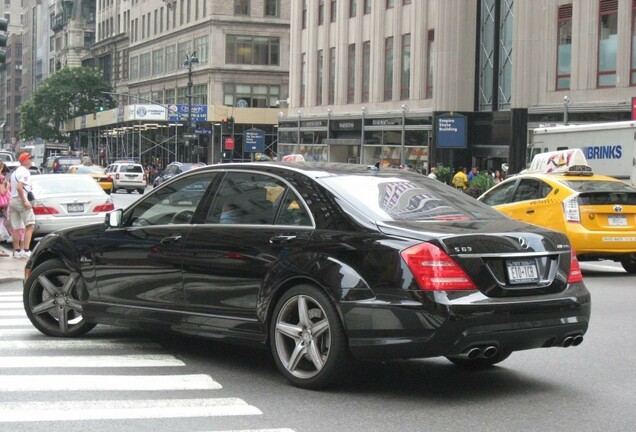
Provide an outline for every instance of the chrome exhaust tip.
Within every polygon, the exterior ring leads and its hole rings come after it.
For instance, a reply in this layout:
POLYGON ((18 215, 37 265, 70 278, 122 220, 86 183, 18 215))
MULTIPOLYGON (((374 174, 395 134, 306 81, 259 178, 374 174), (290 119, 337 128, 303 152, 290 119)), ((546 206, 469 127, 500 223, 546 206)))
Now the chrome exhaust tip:
POLYGON ((583 337, 582 335, 578 335, 573 337, 572 346, 576 346, 580 345, 583 341, 583 337))
POLYGON ((488 346, 484 348, 482 352, 482 356, 485 358, 490 358, 496 355, 498 351, 497 347, 493 346, 488 346))
POLYGON ((562 346, 565 347, 569 347, 573 344, 574 340, 574 337, 571 336, 565 337, 562 342, 562 346))

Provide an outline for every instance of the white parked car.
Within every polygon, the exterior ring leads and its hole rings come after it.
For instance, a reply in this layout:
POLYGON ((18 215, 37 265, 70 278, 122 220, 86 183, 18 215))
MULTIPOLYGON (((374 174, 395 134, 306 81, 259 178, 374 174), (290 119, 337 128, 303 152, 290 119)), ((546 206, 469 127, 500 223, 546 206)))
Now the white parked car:
POLYGON ((143 194, 147 185, 145 173, 143 166, 140 164, 132 162, 116 162, 107 167, 107 171, 113 182, 113 192, 124 188, 128 194, 136 190, 139 194, 143 194))
POLYGON ((60 229, 104 221, 106 213, 114 210, 113 201, 95 181, 91 176, 82 174, 44 174, 31 177, 32 187, 35 199, 32 203, 36 221, 34 233, 34 238, 39 237, 60 229))

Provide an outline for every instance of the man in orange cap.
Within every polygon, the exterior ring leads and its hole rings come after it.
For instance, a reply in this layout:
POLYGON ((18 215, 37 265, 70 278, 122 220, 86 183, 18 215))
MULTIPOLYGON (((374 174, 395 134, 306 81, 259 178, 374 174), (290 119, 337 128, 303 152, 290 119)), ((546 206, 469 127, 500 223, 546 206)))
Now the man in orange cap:
POLYGON ((11 199, 9 205, 9 212, 12 229, 13 253, 13 258, 29 258, 31 253, 29 249, 32 236, 35 224, 35 217, 31 203, 28 198, 28 194, 31 190, 31 177, 29 168, 32 164, 32 156, 29 152, 24 152, 19 155, 20 166, 15 170, 11 176, 11 199), (21 229, 24 229, 24 236, 21 238, 21 229))

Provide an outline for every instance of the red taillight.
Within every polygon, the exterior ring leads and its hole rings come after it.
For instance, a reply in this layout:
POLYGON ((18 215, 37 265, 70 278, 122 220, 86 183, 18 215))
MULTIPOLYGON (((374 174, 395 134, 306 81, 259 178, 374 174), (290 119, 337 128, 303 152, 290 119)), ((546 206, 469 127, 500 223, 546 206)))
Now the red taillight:
POLYGON ((110 203, 106 203, 101 205, 96 206, 93 210, 93 212, 97 213, 102 212, 106 212, 114 210, 114 205, 111 201, 110 203))
POLYGON ((33 211, 35 215, 54 215, 59 213, 55 208, 42 205, 43 204, 35 204, 33 207, 33 211))
POLYGON ((583 281, 582 271, 581 270, 580 265, 576 256, 574 249, 571 249, 571 257, 570 270, 568 278, 568 284, 575 283, 583 281))
POLYGON ((418 284, 422 290, 475 290, 476 288, 473 282, 457 263, 441 249, 430 243, 422 243, 407 249, 401 252, 402 257, 413 274, 418 284))
POLYGON ((115 174, 115 179, 119 180, 118 179, 120 178, 120 174, 118 173, 115 174))

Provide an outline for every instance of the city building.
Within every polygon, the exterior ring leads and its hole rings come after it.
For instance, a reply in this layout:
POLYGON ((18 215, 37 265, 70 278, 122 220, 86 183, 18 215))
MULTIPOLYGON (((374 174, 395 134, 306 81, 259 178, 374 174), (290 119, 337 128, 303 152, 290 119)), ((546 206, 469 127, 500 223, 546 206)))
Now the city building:
POLYGON ((436 164, 498 169, 505 161, 513 173, 525 167, 528 130, 541 124, 613 121, 632 118, 632 98, 636 96, 636 0, 627 0, 313 0, 300 0, 291 2, 290 84, 288 113, 279 113, 279 156, 298 152, 307 159, 370 164, 410 165, 423 171, 436 164))

